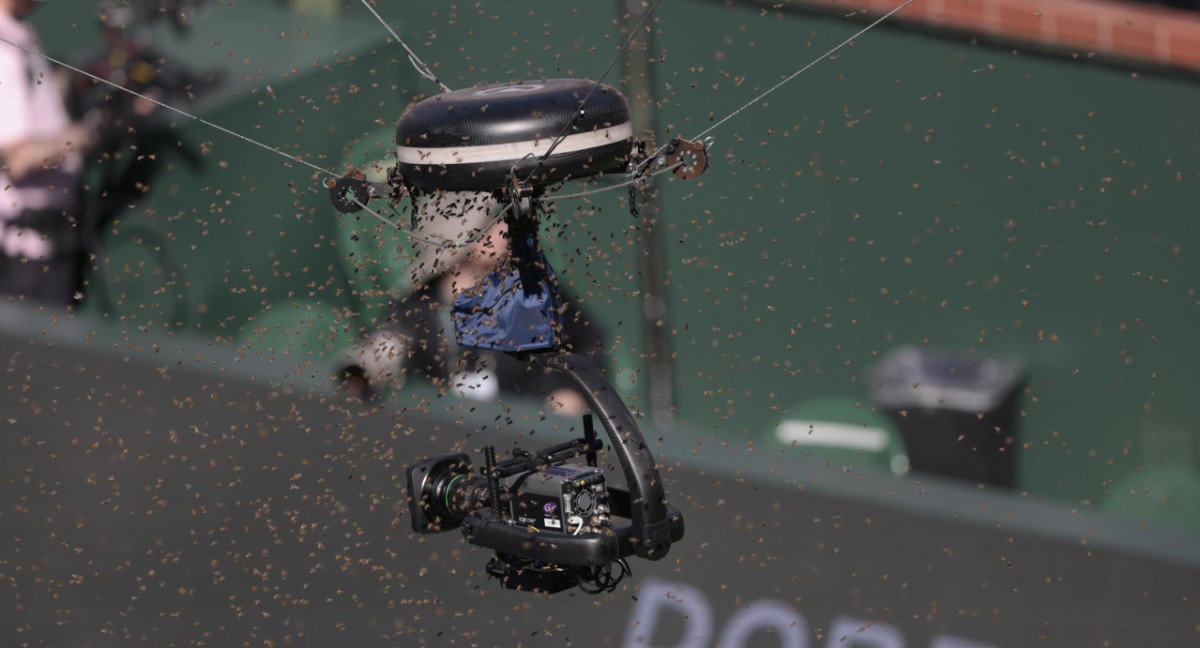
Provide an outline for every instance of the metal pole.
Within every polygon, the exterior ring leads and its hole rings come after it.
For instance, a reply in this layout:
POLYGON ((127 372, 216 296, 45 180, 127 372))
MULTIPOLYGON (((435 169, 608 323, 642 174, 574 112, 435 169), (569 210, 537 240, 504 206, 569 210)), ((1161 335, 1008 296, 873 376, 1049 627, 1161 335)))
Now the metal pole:
MULTIPOLYGON (((664 260, 665 247, 658 231, 660 211, 657 195, 657 183, 651 178, 643 197, 640 247, 642 254, 640 280, 643 297, 643 328, 646 338, 649 392, 649 409, 654 426, 664 431, 674 426, 673 366, 671 360, 671 343, 667 321, 666 276, 664 260)), ((656 19, 652 17, 647 27, 635 35, 624 55, 624 75, 622 80, 626 96, 630 99, 635 133, 646 135, 658 133, 656 97, 653 68, 650 62, 654 52, 654 35, 656 19)), ((618 0, 618 12, 623 16, 622 25, 625 30, 635 29, 650 9, 650 4, 641 0, 618 0)))

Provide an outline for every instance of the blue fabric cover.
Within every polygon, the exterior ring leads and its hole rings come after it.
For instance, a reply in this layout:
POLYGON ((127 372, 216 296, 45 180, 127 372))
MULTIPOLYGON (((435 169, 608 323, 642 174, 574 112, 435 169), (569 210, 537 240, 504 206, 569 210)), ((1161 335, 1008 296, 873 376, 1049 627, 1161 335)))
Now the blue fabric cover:
POLYGON ((513 262, 504 264, 493 270, 476 286, 459 294, 455 299, 451 312, 457 341, 461 346, 509 352, 554 349, 561 345, 562 313, 557 277, 544 256, 536 247, 535 237, 531 234, 526 236, 515 236, 511 242, 513 262))

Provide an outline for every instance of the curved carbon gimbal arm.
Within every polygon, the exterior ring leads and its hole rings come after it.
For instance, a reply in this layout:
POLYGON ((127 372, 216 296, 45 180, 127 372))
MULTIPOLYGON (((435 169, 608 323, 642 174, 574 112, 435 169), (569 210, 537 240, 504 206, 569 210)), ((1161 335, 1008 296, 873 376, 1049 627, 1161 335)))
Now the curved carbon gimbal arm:
POLYGON ((666 500, 664 488, 651 451, 647 446, 636 421, 614 388, 588 358, 567 351, 532 352, 525 356, 528 363, 558 372, 571 379, 585 396, 593 412, 600 420, 627 480, 630 493, 631 540, 634 546, 634 553, 643 558, 657 560, 665 556, 672 541, 672 517, 679 517, 677 535, 682 535, 682 521, 677 509, 670 511, 666 500))

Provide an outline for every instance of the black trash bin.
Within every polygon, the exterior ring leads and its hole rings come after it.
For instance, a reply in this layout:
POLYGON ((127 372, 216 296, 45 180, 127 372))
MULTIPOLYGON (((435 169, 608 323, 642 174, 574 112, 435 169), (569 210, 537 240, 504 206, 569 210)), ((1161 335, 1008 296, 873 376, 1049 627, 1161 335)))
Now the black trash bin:
POLYGON ((1015 480, 1015 456, 1017 447, 1018 401, 1025 376, 1020 363, 1008 359, 905 346, 892 350, 871 368, 874 404, 895 422, 901 433, 912 470, 1008 488, 1013 488, 1015 480))

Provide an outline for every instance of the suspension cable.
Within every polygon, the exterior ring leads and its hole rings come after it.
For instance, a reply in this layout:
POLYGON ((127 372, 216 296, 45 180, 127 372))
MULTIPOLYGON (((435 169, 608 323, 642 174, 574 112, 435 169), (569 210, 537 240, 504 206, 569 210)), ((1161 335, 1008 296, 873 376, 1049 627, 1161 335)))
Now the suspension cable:
MULTIPOLYGON (((570 130, 574 127, 582 113, 584 107, 591 98, 600 85, 633 42, 638 34, 645 26, 662 0, 656 0, 635 29, 631 30, 629 36, 616 53, 595 83, 576 108, 570 120, 565 124, 546 151, 538 159, 539 164, 547 160, 561 142, 565 140, 570 130)), ((521 184, 528 182, 535 172, 537 167, 529 170, 521 184)), ((513 164, 512 171, 520 164, 534 154, 530 153, 520 160, 513 164)))
MULTIPOLYGON (((695 136, 693 140, 701 139, 739 114, 762 100, 813 67, 818 63, 828 58, 909 5, 916 0, 905 0, 902 4, 898 5, 851 36, 825 52, 768 89, 719 120, 695 136)), ((649 163, 655 159, 671 145, 667 143, 662 145, 636 168, 631 172, 635 175, 642 174, 649 163)))
POLYGON ((629 36, 614 56, 588 93, 580 103, 570 122, 566 124, 549 148, 542 156, 542 160, 546 160, 566 137, 570 129, 574 126, 584 107, 598 88, 638 35, 645 26, 662 0, 656 0, 635 29, 631 30, 629 36))
POLYGON ((409 238, 422 244, 441 249, 455 249, 467 247, 483 239, 489 229, 501 220, 511 207, 511 205, 507 205, 488 221, 485 227, 481 228, 478 235, 461 242, 439 241, 418 234, 381 214, 366 204, 350 196, 350 200, 376 219, 400 232, 409 238))
POLYGON ((224 127, 135 91, 93 74, 36 50, 31 49, 0 36, 0 41, 18 49, 32 56, 38 57, 95 81, 129 94, 224 133, 235 138, 258 147, 332 177, 337 178, 338 174, 301 158, 287 153, 224 127))
POLYGON ((582 198, 597 194, 608 192, 617 189, 625 187, 662 174, 672 172, 681 165, 675 164, 655 171, 647 175, 641 175, 628 178, 622 182, 595 189, 569 194, 559 194, 544 196, 539 199, 543 202, 553 202, 563 200, 582 198))
POLYGON ((452 90, 438 78, 424 61, 420 59, 417 55, 397 33, 382 17, 376 10, 368 0, 361 0, 362 4, 371 12, 378 21, 389 33, 406 52, 409 62, 421 76, 438 84, 443 92, 449 92, 452 90))
POLYGON ((739 108, 735 110, 697 135, 694 139, 700 139, 725 123, 751 106, 759 102, 763 99, 825 59, 831 56, 850 43, 863 35, 915 1, 916 0, 906 0, 903 3, 892 9, 853 35, 810 62, 739 108))

